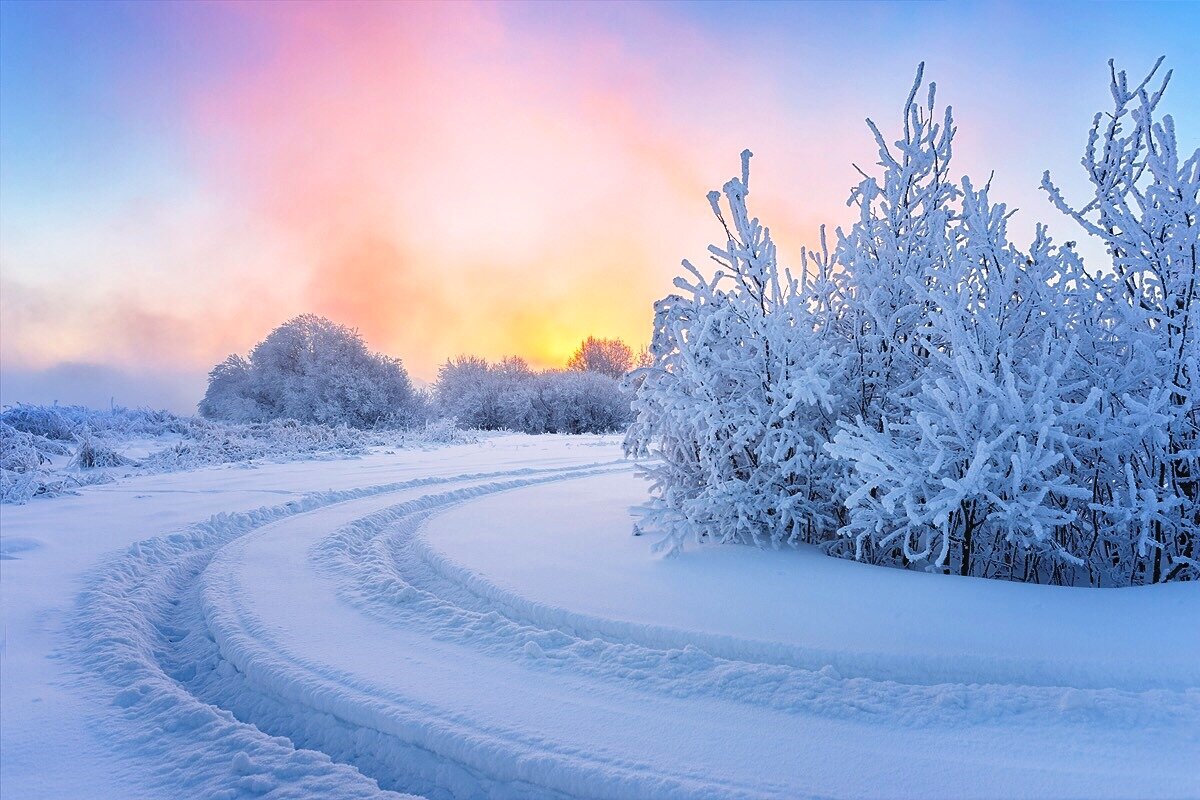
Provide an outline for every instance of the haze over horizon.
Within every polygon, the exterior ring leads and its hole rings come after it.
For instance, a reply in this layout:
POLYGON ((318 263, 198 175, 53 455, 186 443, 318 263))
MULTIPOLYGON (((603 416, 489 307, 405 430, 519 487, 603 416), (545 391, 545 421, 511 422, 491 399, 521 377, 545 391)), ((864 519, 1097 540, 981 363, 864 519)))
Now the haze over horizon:
POLYGON ((210 367, 231 352, 244 353, 277 325, 301 312, 317 313, 359 329, 373 348, 401 358, 415 379, 429 382, 446 357, 521 355, 538 367, 561 365, 581 339, 591 334, 642 344, 648 339, 652 302, 670 291, 681 258, 704 261, 706 245, 719 237, 704 195, 738 171, 740 150, 753 149, 752 206, 780 241, 782 261, 798 266, 801 245, 816 243, 820 224, 845 225, 853 216, 844 203, 857 173, 875 160, 868 115, 890 135, 919 61, 958 123, 956 175, 995 176, 993 197, 1021 209, 1012 225, 1020 242, 1043 220, 1059 241, 1079 236, 1037 189, 1046 168, 1074 199, 1083 196, 1079 161, 1092 115, 1108 105, 1108 58, 1138 77, 1162 54, 1175 74, 1164 105, 1185 135, 1200 128, 1200 53, 1194 45, 1196 7, 1134 4, 852 4, 848 5, 347 3, 3 3, 0 16, 0 401, 115 403, 193 410, 210 367))

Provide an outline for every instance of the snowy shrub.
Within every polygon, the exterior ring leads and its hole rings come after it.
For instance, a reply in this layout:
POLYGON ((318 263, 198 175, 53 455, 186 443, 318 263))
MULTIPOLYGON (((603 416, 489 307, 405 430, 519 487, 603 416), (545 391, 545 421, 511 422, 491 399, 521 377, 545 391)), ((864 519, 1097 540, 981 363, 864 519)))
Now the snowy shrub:
POLYGON ((577 371, 568 370, 543 372, 532 381, 531 402, 532 416, 526 431, 574 434, 589 433, 608 433, 624 430, 630 422, 630 399, 616 379, 600 371, 577 371))
MULTIPOLYGON (((70 455, 70 448, 61 442, 40 435, 19 430, 6 422, 0 421, 0 503, 24 503, 36 496, 55 496, 70 493, 75 487, 112 480, 107 475, 79 476, 64 474, 55 469, 54 459, 70 455)), ((35 406, 19 406, 21 413, 12 416, 16 421, 45 430, 46 420, 57 421, 76 415, 60 416, 56 406, 41 414, 35 406)))
POLYGON ((933 91, 920 114, 909 97, 906 132, 896 156, 876 131, 884 174, 879 192, 868 177, 856 192, 861 218, 838 245, 851 293, 847 308, 854 350, 868 355, 850 372, 860 390, 854 418, 840 420, 840 431, 827 450, 849 467, 845 503, 849 516, 839 535, 853 540, 855 557, 880 563, 910 565, 975 574, 1029 577, 1038 560, 1051 570, 1080 563, 1063 540, 1090 494, 1071 472, 1088 449, 1076 436, 1096 404, 1072 342, 1081 332, 1081 293, 1090 288, 1073 250, 1055 248, 1042 228, 1029 252, 1022 252, 1007 240, 1007 208, 990 203, 987 186, 977 191, 967 178, 951 187, 942 176, 909 165, 949 164, 953 130, 948 115, 942 126, 933 126, 933 91), (880 278, 877 263, 906 261, 908 274, 880 278))
POLYGON ((114 450, 111 446, 95 437, 91 431, 86 430, 79 435, 79 445, 69 465, 81 469, 90 469, 127 466, 134 464, 132 459, 127 458, 114 450))
POLYGON ((245 463, 259 460, 286 461, 301 458, 354 456, 363 454, 373 442, 364 438, 363 434, 346 426, 335 427, 300 423, 293 420, 273 420, 267 423, 254 423, 245 425, 207 424, 196 425, 188 437, 147 457, 142 463, 149 471, 158 472, 193 469, 224 464, 245 463))
POLYGON ((86 486, 113 482, 114 478, 109 473, 68 474, 43 470, 20 473, 0 469, 0 503, 13 504, 23 504, 36 497, 50 498, 76 494, 75 490, 86 486))
POLYGON ((82 408, 71 406, 65 407, 56 405, 46 406, 38 406, 18 404, 4 410, 0 415, 0 421, 18 431, 52 440, 71 441, 82 419, 82 408))
POLYGON ((85 429, 98 435, 133 436, 151 437, 170 434, 186 434, 193 420, 159 410, 131 409, 116 406, 106 411, 91 409, 82 406, 36 405, 17 404, 0 411, 0 422, 20 431, 53 440, 74 442, 85 429))
POLYGON ((599 371, 557 371, 535 372, 520 358, 507 358, 493 365, 478 357, 461 357, 443 364, 434 391, 434 407, 443 417, 455 420, 462 427, 483 430, 507 430, 529 433, 606 433, 624 429, 631 419, 629 396, 622 390, 619 381, 599 371))
POLYGON ((1112 71, 1113 112, 1096 116, 1084 160, 1095 196, 1079 210, 1069 205, 1047 175, 1042 183, 1056 206, 1108 246, 1112 267, 1088 271, 1071 243, 1055 245, 1042 225, 1026 250, 1008 240, 1009 211, 968 179, 949 177, 955 129, 949 109, 937 110, 933 85, 920 103, 921 71, 905 104, 901 138, 891 143, 871 121, 881 173, 864 177, 849 195, 858 219, 828 248, 805 254, 798 278, 779 266, 769 233, 747 210, 749 152, 743 154, 743 174, 709 197, 727 243, 709 248, 719 268, 709 277, 686 262, 675 293, 657 303, 650 364, 630 375, 636 419, 625 441, 629 454, 646 457, 654 494, 641 527, 663 531, 662 547, 677 549, 688 539, 777 545, 815 542, 833 554, 932 571, 1072 585, 1114 586, 1200 578, 1195 544, 1200 536, 1200 266, 1200 150, 1181 155, 1172 118, 1155 114, 1170 75, 1151 88, 1151 76, 1135 87, 1112 71))
POLYGON ((415 427, 399 431, 394 445, 404 448, 431 449, 444 446, 478 443, 486 436, 478 430, 459 428, 452 419, 440 418, 428 421, 420 427, 415 427))
POLYGON ((35 470, 45 464, 50 463, 53 457, 67 455, 70 451, 68 447, 60 442, 35 434, 20 430, 4 421, 0 421, 0 468, 16 472, 26 472, 35 470))
POLYGON ((6 469, 0 469, 0 502, 8 504, 24 504, 38 494, 43 484, 38 480, 39 476, 37 472, 13 471, 6 469))
POLYGON ((208 389, 199 409, 205 418, 239 422, 262 422, 277 419, 365 428, 386 424, 410 424, 419 413, 420 403, 399 360, 370 352, 358 332, 314 315, 301 315, 281 325, 251 351, 248 360, 233 354, 210 372, 208 389))
POLYGON ((660 546, 676 550, 688 538, 770 544, 818 541, 839 521, 835 464, 822 449, 831 431, 833 408, 841 402, 826 375, 834 371, 836 355, 819 344, 833 332, 825 327, 831 283, 828 271, 818 268, 815 281, 780 272, 769 231, 746 213, 750 152, 742 153, 742 177, 724 185, 728 220, 715 191, 708 196, 714 213, 729 236, 725 246, 709 248, 720 269, 710 279, 685 260, 687 275, 674 281, 682 293, 657 302, 651 350, 652 365, 636 371, 635 420, 625 442, 630 455, 657 457, 646 466, 655 496, 643 525, 661 528, 667 535, 660 546))
POLYGON ((1180 149, 1172 116, 1157 116, 1157 108, 1172 76, 1169 70, 1157 85, 1152 84, 1162 62, 1161 57, 1147 77, 1131 89, 1126 74, 1110 66, 1113 109, 1095 116, 1082 162, 1093 188, 1093 196, 1082 208, 1072 208, 1046 173, 1042 184, 1055 206, 1104 243, 1113 263, 1100 291, 1111 301, 1098 327, 1096 353, 1092 356, 1106 429, 1096 435, 1107 479, 1096 486, 1095 525, 1111 536, 1101 553, 1119 581, 1156 582, 1178 578, 1200 578, 1200 292, 1200 151, 1180 149))
POLYGON ((507 359, 494 365, 479 357, 463 356, 447 361, 440 369, 434 391, 434 404, 441 416, 455 420, 461 427, 482 430, 522 430, 527 427, 530 410, 529 382, 533 373, 521 359, 507 359))
POLYGON ((180 417, 164 411, 114 409, 99 411, 76 406, 17 406, 0 416, 37 430, 49 430, 64 437, 62 441, 23 431, 0 419, 0 503, 23 503, 34 497, 49 497, 72 493, 77 487, 114 480, 104 467, 125 467, 136 474, 157 473, 233 464, 351 457, 365 454, 373 448, 427 448, 478 441, 480 433, 459 429, 446 419, 403 428, 358 429, 281 420, 246 424, 218 422, 196 417, 180 417), (120 450, 133 439, 140 450, 156 439, 161 441, 158 449, 135 461, 120 450))

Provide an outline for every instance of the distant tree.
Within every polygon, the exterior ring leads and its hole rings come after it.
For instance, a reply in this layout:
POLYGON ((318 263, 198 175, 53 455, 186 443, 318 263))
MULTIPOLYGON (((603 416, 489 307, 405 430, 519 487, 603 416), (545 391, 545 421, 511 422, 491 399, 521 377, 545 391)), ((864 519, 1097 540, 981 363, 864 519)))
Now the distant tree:
POLYGON ((315 315, 303 314, 279 326, 252 350, 248 359, 232 354, 210 372, 208 391, 199 406, 200 413, 207 418, 246 422, 286 419, 327 424, 341 424, 362 428, 390 422, 407 423, 419 415, 421 402, 399 360, 369 351, 361 336, 352 329, 315 315))
POLYGON ((488 360, 473 356, 462 356, 449 360, 440 368, 434 390, 434 401, 437 412, 442 416, 456 420, 461 427, 488 430, 506 428, 507 419, 501 401, 501 387, 488 360))
POLYGON ((590 433, 608 433, 624 430, 631 420, 632 414, 629 395, 622 391, 620 384, 616 379, 595 371, 547 371, 536 377, 534 384, 534 423, 540 431, 571 434, 590 433))
POLYGON ((624 429, 631 419, 630 397, 622 390, 617 378, 596 371, 576 370, 534 372, 522 358, 510 357, 493 364, 479 357, 464 356, 449 361, 441 368, 434 390, 434 405, 436 412, 453 419, 462 427, 492 430, 509 430, 530 433, 605 433, 624 429))
POLYGON ((589 336, 580 345, 568 361, 567 368, 571 370, 596 372, 614 378, 620 378, 634 366, 632 349, 620 339, 599 339, 589 336))
POLYGON ((251 391, 252 374, 250 361, 237 354, 231 354, 209 372, 209 383, 205 396, 198 407, 202 416, 213 419, 248 421, 256 419, 260 416, 260 411, 251 391))

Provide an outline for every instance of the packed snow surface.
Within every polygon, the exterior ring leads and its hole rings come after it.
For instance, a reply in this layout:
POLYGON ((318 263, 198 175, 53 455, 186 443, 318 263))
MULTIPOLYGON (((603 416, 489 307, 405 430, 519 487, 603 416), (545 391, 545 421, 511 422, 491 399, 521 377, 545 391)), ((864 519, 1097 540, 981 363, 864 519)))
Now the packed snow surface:
POLYGON ((1169 631, 1187 631, 1197 625, 1198 589, 1185 583, 1138 587, 1125 591, 1097 591, 932 575, 829 558, 813 548, 772 550, 732 545, 697 546, 668 559, 647 558, 647 540, 629 536, 636 518, 631 509, 645 498, 645 482, 628 472, 495 495, 458 507, 429 522, 418 535, 428 560, 439 570, 501 606, 558 625, 657 644, 700 645, 714 655, 789 663, 816 669, 831 664, 844 673, 923 684, 951 681, 1131 688, 1185 688, 1200 686, 1200 635, 1175 637, 1169 631))
POLYGON ((369 797, 397 791, 432 797, 1175 797, 1200 795, 1194 766, 1200 759, 1200 591, 1186 584, 1103 590, 1020 585, 868 567, 803 550, 774 552, 739 546, 692 548, 665 560, 651 554, 647 539, 629 535, 646 490, 612 437, 512 436, 424 452, 376 453, 352 460, 277 464, 134 477, 3 510, 0 568, 5 632, 0 677, 0 783, 5 797, 369 797))

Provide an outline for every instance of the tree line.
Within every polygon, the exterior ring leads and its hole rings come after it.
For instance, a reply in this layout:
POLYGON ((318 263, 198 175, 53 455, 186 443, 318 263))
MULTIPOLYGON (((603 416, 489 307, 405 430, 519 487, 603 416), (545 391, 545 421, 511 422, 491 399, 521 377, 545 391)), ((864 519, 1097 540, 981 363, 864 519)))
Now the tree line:
POLYGON ((438 419, 450 419, 462 427, 535 433, 600 433, 624 430, 632 418, 629 394, 621 388, 621 379, 634 365, 634 352, 621 340, 589 337, 579 345, 564 369, 539 371, 513 356, 493 363, 479 357, 464 356, 446 361, 429 391, 415 388, 400 360, 371 351, 357 330, 308 313, 282 323, 244 357, 233 353, 211 370, 206 393, 198 408, 205 418, 234 422, 263 422, 279 419, 362 428, 393 426, 406 427, 438 419))

